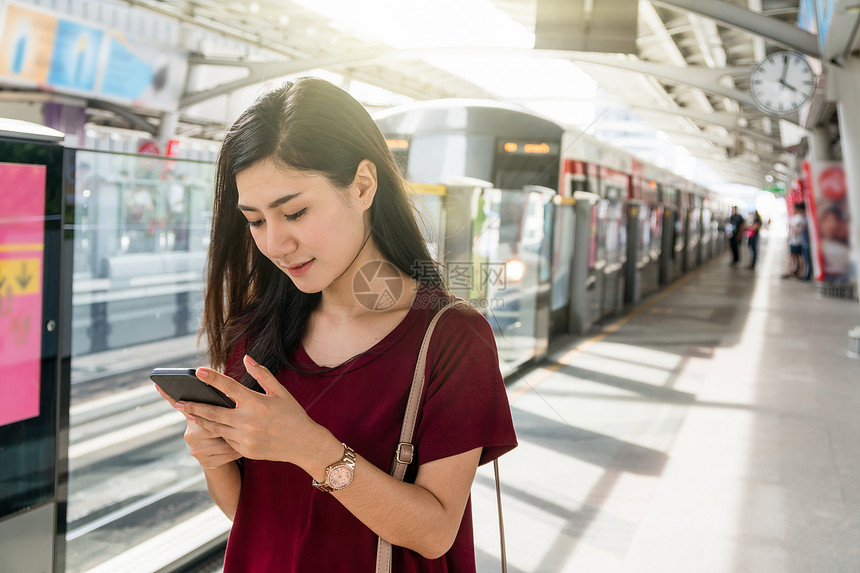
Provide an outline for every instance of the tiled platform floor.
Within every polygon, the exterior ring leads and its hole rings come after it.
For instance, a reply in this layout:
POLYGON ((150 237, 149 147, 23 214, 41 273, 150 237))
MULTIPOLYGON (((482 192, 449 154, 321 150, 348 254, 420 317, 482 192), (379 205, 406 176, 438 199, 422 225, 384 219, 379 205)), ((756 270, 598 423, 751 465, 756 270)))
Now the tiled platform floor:
MULTIPOLYGON (((785 259, 784 238, 773 237, 756 271, 731 267, 725 254, 685 277, 593 336, 572 341, 510 389, 520 446, 501 461, 510 572, 813 573, 860 572, 860 360, 847 357, 849 330, 860 323, 860 305, 855 301, 821 298, 811 283, 780 279, 785 259)), ((474 490, 479 572, 498 571, 498 551, 491 468, 481 468, 474 490)))

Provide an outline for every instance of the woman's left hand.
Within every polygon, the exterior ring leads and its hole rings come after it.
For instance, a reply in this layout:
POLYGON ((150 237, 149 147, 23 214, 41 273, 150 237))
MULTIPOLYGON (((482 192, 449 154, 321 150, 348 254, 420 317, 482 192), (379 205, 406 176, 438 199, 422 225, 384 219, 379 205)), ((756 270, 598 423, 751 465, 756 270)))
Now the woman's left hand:
POLYGON ((200 426, 221 437, 234 449, 246 458, 291 462, 303 467, 318 448, 319 432, 327 432, 309 417, 301 406, 268 369, 246 356, 243 361, 248 372, 260 385, 265 393, 260 393, 250 389, 229 377, 207 368, 197 368, 196 375, 204 382, 222 391, 235 401, 236 407, 232 409, 198 403, 177 403, 176 406, 200 426))

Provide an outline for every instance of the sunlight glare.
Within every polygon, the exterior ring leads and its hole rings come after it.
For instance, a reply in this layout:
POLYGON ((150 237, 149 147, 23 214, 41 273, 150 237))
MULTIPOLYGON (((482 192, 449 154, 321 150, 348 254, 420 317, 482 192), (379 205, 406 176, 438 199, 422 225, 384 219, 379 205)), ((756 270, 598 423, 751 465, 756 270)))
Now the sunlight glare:
POLYGON ((353 2, 346 0, 331 0, 324 2, 312 0, 296 0, 298 4, 329 18, 340 27, 351 29, 358 35, 400 49, 438 47, 486 46, 531 48, 534 44, 534 36, 505 13, 494 6, 490 0, 437 0, 433 2, 420 2, 416 0, 368 0, 364 2, 353 2))

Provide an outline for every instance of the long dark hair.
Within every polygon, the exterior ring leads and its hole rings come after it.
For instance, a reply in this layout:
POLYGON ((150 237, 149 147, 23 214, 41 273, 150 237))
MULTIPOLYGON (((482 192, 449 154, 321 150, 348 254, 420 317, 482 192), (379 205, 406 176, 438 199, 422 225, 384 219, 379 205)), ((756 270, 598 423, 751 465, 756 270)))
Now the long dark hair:
POLYGON ((405 184, 381 132, 364 107, 341 89, 321 79, 303 78, 263 95, 237 119, 226 135, 217 160, 214 204, 202 330, 208 340, 211 367, 222 370, 230 363, 236 365, 227 374, 246 383, 253 382, 244 371, 240 361, 230 360, 232 353, 245 352, 274 372, 285 366, 292 368, 291 357, 301 342, 311 313, 320 301, 321 293, 304 293, 295 287, 290 278, 260 253, 250 235, 245 218, 238 209, 237 174, 260 161, 270 158, 289 168, 324 176, 337 189, 346 189, 354 179, 360 161, 367 159, 377 167, 377 191, 369 212, 371 235, 384 257, 404 273, 429 286, 442 285, 442 279, 422 237, 405 184))

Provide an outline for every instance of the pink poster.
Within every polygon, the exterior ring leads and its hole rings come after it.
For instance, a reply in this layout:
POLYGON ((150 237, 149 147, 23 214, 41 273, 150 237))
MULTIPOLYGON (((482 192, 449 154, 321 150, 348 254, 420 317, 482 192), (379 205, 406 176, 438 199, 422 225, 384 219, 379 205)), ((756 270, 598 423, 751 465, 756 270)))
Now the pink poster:
POLYGON ((0 163, 0 373, 0 426, 37 416, 39 411, 42 305, 42 279, 46 167, 42 165, 29 165, 0 163))

